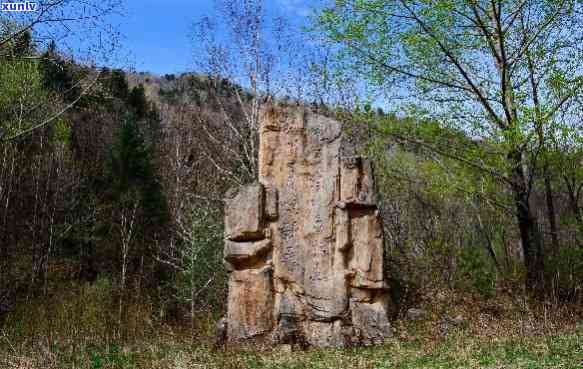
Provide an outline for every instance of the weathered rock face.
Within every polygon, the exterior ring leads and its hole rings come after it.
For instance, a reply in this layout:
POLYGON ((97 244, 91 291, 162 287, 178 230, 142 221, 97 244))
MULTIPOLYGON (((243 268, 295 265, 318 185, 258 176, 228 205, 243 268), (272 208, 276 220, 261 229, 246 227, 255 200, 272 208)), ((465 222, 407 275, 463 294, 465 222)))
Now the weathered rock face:
POLYGON ((338 121, 312 113, 302 108, 269 108, 262 112, 259 161, 259 182, 227 193, 225 228, 225 261, 230 271, 227 323, 227 340, 234 341, 256 338, 268 339, 278 343, 301 343, 322 347, 380 343, 392 333, 387 316, 387 288, 383 272, 383 235, 376 205, 371 163, 363 157, 341 157, 344 151, 341 125, 338 121))

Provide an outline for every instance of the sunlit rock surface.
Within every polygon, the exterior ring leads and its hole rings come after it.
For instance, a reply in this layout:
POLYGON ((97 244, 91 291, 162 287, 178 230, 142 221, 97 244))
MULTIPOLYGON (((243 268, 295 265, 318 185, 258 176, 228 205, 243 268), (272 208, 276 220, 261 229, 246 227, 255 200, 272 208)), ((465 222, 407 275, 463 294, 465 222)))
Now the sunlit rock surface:
POLYGON ((382 343, 392 332, 387 316, 387 287, 383 272, 383 234, 375 200, 372 164, 364 157, 346 156, 348 140, 343 137, 341 123, 333 119, 313 113, 302 107, 270 107, 262 112, 261 120, 259 162, 259 182, 228 192, 225 204, 225 259, 230 271, 227 323, 227 341, 232 342, 259 339, 285 344, 302 344, 323 347, 382 343))

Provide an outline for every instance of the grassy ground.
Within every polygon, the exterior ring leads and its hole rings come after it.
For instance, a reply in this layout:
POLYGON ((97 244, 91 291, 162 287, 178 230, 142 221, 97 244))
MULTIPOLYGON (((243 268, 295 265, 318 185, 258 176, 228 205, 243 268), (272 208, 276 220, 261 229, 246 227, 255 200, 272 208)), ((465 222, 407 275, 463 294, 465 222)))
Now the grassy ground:
POLYGON ((312 350, 297 352, 285 352, 281 350, 230 351, 216 350, 204 345, 194 345, 168 340, 124 347, 113 344, 106 346, 91 345, 74 349, 56 346, 39 352, 4 351, 0 353, 0 367, 8 369, 25 368, 41 368, 45 369, 78 368, 103 369, 107 368, 126 369, 133 368, 170 369, 193 368, 214 368, 219 369, 252 368, 292 369, 306 368, 323 369, 390 368, 409 369, 426 368, 526 368, 530 369, 569 368, 583 368, 583 330, 553 336, 542 336, 526 338, 504 338, 493 340, 470 338, 461 331, 438 343, 426 344, 419 342, 403 342, 395 340, 383 346, 363 348, 312 350))
POLYGON ((215 316, 206 315, 192 330, 188 322, 168 324, 154 318, 157 314, 148 303, 127 305, 121 332, 116 314, 116 300, 109 292, 108 283, 70 287, 66 293, 23 305, 0 320, 0 369, 198 369, 223 369, 250 368, 297 369, 303 368, 326 369, 352 369, 489 368, 568 369, 583 368, 583 307, 533 303, 509 293, 501 293, 496 299, 480 300, 471 294, 451 291, 430 292, 420 306, 426 313, 422 320, 403 320, 394 322, 395 336, 383 346, 345 349, 313 349, 305 351, 287 351, 282 348, 228 349, 215 349, 210 345, 215 316), (444 316, 461 317, 461 323, 449 324, 444 331, 444 316), (192 340, 191 333, 197 332, 197 338, 192 340))

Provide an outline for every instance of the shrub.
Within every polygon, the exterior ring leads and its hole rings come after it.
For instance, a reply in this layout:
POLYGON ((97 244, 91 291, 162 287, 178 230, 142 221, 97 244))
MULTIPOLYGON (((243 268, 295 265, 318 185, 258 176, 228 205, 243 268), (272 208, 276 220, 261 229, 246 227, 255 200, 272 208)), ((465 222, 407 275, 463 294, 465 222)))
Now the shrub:
POLYGON ((558 299, 565 302, 576 302, 581 300, 583 296, 582 290, 583 282, 583 249, 579 248, 562 248, 556 256, 551 257, 547 265, 547 278, 551 283, 551 288, 550 292, 558 299))
POLYGON ((458 278, 461 289, 468 285, 473 288, 485 298, 490 298, 495 296, 496 288, 496 270, 485 251, 481 247, 469 246, 462 249, 458 261, 458 278))

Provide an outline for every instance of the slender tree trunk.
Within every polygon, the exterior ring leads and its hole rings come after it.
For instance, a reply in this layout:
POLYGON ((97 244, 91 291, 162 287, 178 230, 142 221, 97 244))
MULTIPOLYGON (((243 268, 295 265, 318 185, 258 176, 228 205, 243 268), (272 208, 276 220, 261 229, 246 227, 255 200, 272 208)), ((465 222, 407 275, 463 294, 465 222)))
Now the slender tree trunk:
POLYGON ((190 284, 191 282, 190 290, 191 294, 190 298, 191 302, 190 306, 191 324, 191 331, 192 337, 194 340, 195 334, 195 299, 196 295, 195 288, 195 278, 194 274, 195 262, 194 258, 195 259, 193 254, 191 254, 191 273, 190 278, 191 276, 190 284))
POLYGON ((121 255, 121 274, 120 291, 118 313, 118 326, 121 336, 121 331, 123 311, 123 306, 126 284, 128 260, 130 249, 134 234, 134 226, 138 204, 138 199, 133 200, 133 202, 131 210, 122 209, 121 220, 121 248, 122 246, 121 255), (126 215, 125 210, 130 213, 126 215))
MULTIPOLYGON (((525 265, 527 274, 526 283, 527 289, 536 292, 540 292, 544 287, 544 258, 542 237, 541 237, 537 219, 532 210, 530 203, 530 193, 526 175, 522 166, 519 164, 515 166, 514 173, 515 184, 513 188, 516 211, 516 215, 520 233, 525 265)), ((513 158, 520 157, 522 155, 513 155, 513 158)), ((522 160, 514 160, 515 163, 520 163, 522 160)))
POLYGON ((478 221, 478 229, 479 233, 481 233, 484 238, 486 242, 486 249, 495 265, 498 272, 502 270, 495 253, 493 246, 492 239, 488 233, 488 230, 485 228, 480 215, 478 211, 476 216, 478 221))
POLYGON ((572 183, 566 175, 563 175, 563 180, 567 188, 567 192, 569 199, 569 207, 572 213, 576 220, 579 224, 583 224, 583 214, 582 210, 579 206, 579 193, 583 185, 578 189, 574 188, 576 187, 574 182, 572 183))
POLYGON ((501 235, 501 241, 504 248, 505 259, 505 263, 506 271, 509 272, 511 271, 512 263, 511 253, 509 249, 509 247, 506 236, 505 228, 503 226, 500 231, 501 235))
MULTIPOLYGON (((8 271, 10 266, 9 262, 10 258, 9 249, 10 240, 9 221, 10 217, 9 215, 14 183, 14 174, 16 166, 16 158, 9 145, 4 146, 0 170, 0 216, 1 214, 0 223, 0 276, 4 282, 9 274, 8 271)), ((0 288, 8 288, 8 283, 4 284, 0 282, 0 288)))
POLYGON ((556 256, 558 254, 560 247, 558 232, 558 228, 556 222, 556 213, 554 204, 552 184, 549 175, 548 164, 545 164, 545 168, 543 170, 545 190, 546 203, 547 209, 547 217, 549 222, 550 228, 552 247, 552 254, 556 256))

